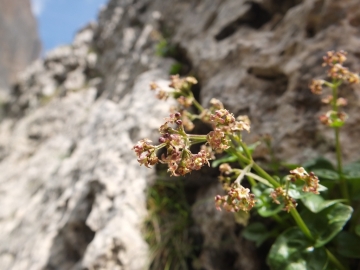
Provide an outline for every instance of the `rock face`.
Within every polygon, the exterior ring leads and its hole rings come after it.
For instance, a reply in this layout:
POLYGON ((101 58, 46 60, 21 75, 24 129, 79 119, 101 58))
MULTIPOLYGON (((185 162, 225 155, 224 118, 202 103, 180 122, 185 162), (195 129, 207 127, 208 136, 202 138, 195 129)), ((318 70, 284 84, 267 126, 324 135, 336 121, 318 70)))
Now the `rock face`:
MULTIPOLYGON (((323 153, 331 157, 332 133, 318 123, 316 116, 321 110, 319 98, 313 96, 307 88, 310 79, 324 74, 321 64, 323 53, 333 49, 343 49, 349 52, 348 65, 354 70, 360 70, 360 37, 358 15, 360 4, 355 0, 338 1, 308 0, 279 1, 271 0, 244 1, 232 0, 165 1, 160 0, 111 0, 100 14, 98 24, 89 26, 80 31, 73 44, 56 49, 27 69, 12 90, 10 101, 5 105, 6 113, 0 125, 0 183, 2 208, 0 212, 0 265, 2 269, 127 269, 134 270, 147 268, 148 248, 141 235, 141 227, 146 211, 144 191, 155 177, 154 171, 138 166, 130 147, 138 140, 145 137, 156 139, 156 131, 171 104, 156 101, 147 85, 152 79, 164 84, 174 60, 155 56, 156 46, 162 36, 177 48, 175 59, 200 80, 200 100, 205 106, 212 96, 224 101, 226 107, 236 114, 248 114, 252 121, 252 134, 246 139, 252 141, 257 134, 269 133, 273 135, 277 156, 290 162, 300 162, 323 153)), ((203 238, 203 247, 199 256, 200 269, 264 269, 257 261, 252 245, 242 240, 232 216, 214 211, 213 196, 220 191, 214 176, 194 178, 197 202, 192 208, 194 219, 203 238)), ((360 134, 356 112, 359 108, 359 90, 348 87, 343 89, 350 102, 348 112, 351 116, 343 134, 345 160, 357 159, 356 143, 360 134)))
MULTIPOLYGON (((1 246, 0 266, 5 269, 105 269, 142 269, 147 262, 147 247, 140 233, 141 224, 145 213, 145 199, 144 192, 151 179, 152 171, 139 167, 132 151, 132 147, 138 138, 151 135, 167 112, 167 106, 158 102, 151 92, 146 90, 151 81, 167 77, 167 70, 171 61, 165 61, 161 67, 154 67, 138 74, 133 73, 131 89, 116 103, 104 97, 99 97, 101 80, 94 68, 97 57, 91 48, 93 37, 94 27, 90 26, 80 32, 72 45, 54 50, 44 60, 34 63, 23 75, 16 88, 14 99, 9 108, 10 117, 2 121, 2 163, 1 190, 9 195, 0 199, 5 211, 1 211, 1 239, 8 244, 1 246)), ((131 58, 138 56, 134 53, 126 56, 131 58)))
POLYGON ((37 26, 36 21, 31 11, 30 0, 14 0, 10 1, 6 0, 0 0, 0 80, 0 89, 7 89, 11 83, 15 82, 16 77, 19 72, 24 70, 27 66, 39 56, 41 47, 37 31, 37 26))

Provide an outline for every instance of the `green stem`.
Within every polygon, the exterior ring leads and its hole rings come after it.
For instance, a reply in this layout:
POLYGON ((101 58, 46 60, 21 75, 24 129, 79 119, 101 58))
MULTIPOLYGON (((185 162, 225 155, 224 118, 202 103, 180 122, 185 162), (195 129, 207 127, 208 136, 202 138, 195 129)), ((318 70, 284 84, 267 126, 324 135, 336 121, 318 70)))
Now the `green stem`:
POLYGON ((254 161, 253 167, 254 169, 259 175, 260 176, 265 179, 269 181, 273 186, 274 187, 280 187, 280 183, 279 183, 272 177, 266 172, 258 165, 254 161))
MULTIPOLYGON (((246 175, 248 176, 246 176, 251 186, 253 187, 257 185, 256 181, 250 176, 246 175)), ((240 166, 243 168, 246 166, 242 161, 238 160, 240 166)))
MULTIPOLYGON (((296 208, 291 208, 290 212, 297 225, 309 240, 314 241, 314 239, 309 229, 301 217, 296 208)), ((257 172, 260 175, 267 180, 276 187, 280 186, 280 184, 276 181, 269 175, 259 166, 254 162, 253 167, 257 172)), ((331 252, 327 250, 327 253, 330 261, 337 267, 341 270, 346 270, 337 259, 331 252)))
POLYGON ((205 111, 204 110, 204 108, 200 105, 202 104, 198 103, 196 99, 192 96, 193 98, 193 105, 201 112, 205 111))
POLYGON ((243 149, 244 152, 247 157, 247 158, 252 159, 252 156, 249 150, 246 145, 247 144, 244 144, 238 137, 237 139, 239 144, 243 149))
POLYGON ((245 144, 240 141, 240 144, 246 154, 246 155, 250 155, 250 158, 248 158, 239 153, 234 146, 232 147, 234 151, 233 152, 238 158, 239 162, 243 162, 246 164, 253 162, 253 169, 263 178, 267 180, 275 187, 279 187, 281 185, 275 180, 258 165, 253 161, 250 153, 245 144))
MULTIPOLYGON (((347 184, 346 180, 343 176, 342 157, 341 151, 340 134, 340 128, 338 127, 334 127, 335 139, 336 156, 337 162, 337 167, 338 173, 340 177, 340 187, 343 198, 347 199, 350 203, 350 198, 347 184)), ((337 114, 339 110, 337 103, 338 93, 338 88, 341 82, 335 82, 337 81, 333 82, 332 91, 333 98, 332 103, 332 108, 337 114)))
POLYGON ((335 143, 336 147, 337 167, 340 178, 340 184, 342 196, 350 203, 350 199, 347 182, 345 178, 343 176, 342 161, 341 150, 341 146, 339 138, 339 128, 334 128, 335 132, 335 143))
MULTIPOLYGON (((290 212, 295 221, 298 226, 309 239, 312 240, 314 239, 310 231, 301 217, 298 212, 295 208, 294 208, 290 210, 290 212)), ((254 170, 256 170, 258 174, 267 180, 275 187, 279 187, 280 185, 279 183, 268 174, 259 166, 255 163, 253 165, 254 170)))
POLYGON ((329 259, 333 264, 335 266, 340 270, 347 270, 347 268, 343 266, 339 260, 327 249, 326 248, 326 252, 327 254, 329 259))
POLYGON ((314 239, 310 231, 301 217, 298 212, 295 208, 292 208, 290 211, 290 212, 296 223, 301 230, 309 240, 313 241, 314 239))
POLYGON ((186 136, 190 139, 191 145, 192 145, 205 142, 207 141, 206 135, 201 135, 187 134, 186 136))
POLYGON ((272 188, 273 186, 269 181, 256 174, 249 172, 245 175, 249 177, 250 177, 255 180, 256 180, 261 183, 272 188))
POLYGON ((342 161, 341 150, 341 146, 339 137, 339 133, 340 129, 337 127, 338 128, 334 128, 335 132, 335 136, 336 150, 337 163, 337 167, 339 174, 342 174, 342 161))
POLYGON ((248 173, 251 169, 253 163, 248 164, 246 167, 244 167, 240 174, 235 181, 236 184, 237 182, 240 186, 241 183, 241 180, 245 177, 246 173, 248 173))
POLYGON ((207 140, 207 136, 205 135, 190 134, 187 134, 187 136, 191 139, 196 139, 207 140))
MULTIPOLYGON (((307 237, 311 240, 313 240, 313 237, 310 231, 301 217, 298 212, 295 208, 294 208, 290 210, 290 212, 299 228, 301 229, 306 236, 307 237)), ((279 187, 280 185, 279 183, 268 174, 259 166, 255 163, 253 165, 254 170, 256 170, 258 174, 267 180, 275 187, 279 187)))
POLYGON ((246 175, 248 176, 246 176, 249 181, 250 185, 252 186, 256 186, 257 184, 255 180, 250 176, 246 175))
POLYGON ((283 224, 283 221, 278 214, 273 214, 271 217, 277 222, 280 224, 283 224))
MULTIPOLYGON (((247 179, 248 179, 251 186, 253 187, 257 185, 256 181, 250 176, 247 175, 247 179)), ((243 169, 245 166, 245 165, 243 161, 239 158, 239 154, 238 156, 238 160, 239 164, 243 169)), ((233 136, 233 138, 234 138, 236 142, 241 142, 241 141, 237 136, 233 136)), ((232 147, 233 148, 235 153, 238 154, 237 150, 236 149, 236 148, 233 143, 231 143, 232 147)), ((250 162, 246 162, 249 164, 253 162, 252 159, 251 155, 250 154, 249 161, 250 162)))
MULTIPOLYGON (((239 159, 239 162, 245 162, 248 164, 252 162, 252 167, 259 175, 260 176, 268 181, 275 187, 279 187, 281 185, 280 184, 257 164, 251 159, 253 158, 248 159, 248 158, 239 153, 235 150, 234 152, 239 159)), ((314 238, 311 233, 309 229, 298 212, 296 208, 291 208, 290 212, 297 225, 309 240, 314 241, 314 238)), ((341 270, 346 270, 338 260, 330 251, 326 249, 326 251, 330 261, 338 268, 341 270)), ((240 140, 240 144, 243 148, 246 155, 248 156, 249 152, 246 150, 248 150, 245 144, 243 144, 240 140)), ((276 215, 272 217, 277 221, 281 221, 280 217, 276 215)))
POLYGON ((237 156, 239 162, 244 162, 245 164, 249 164, 251 161, 251 159, 249 159, 244 156, 240 153, 239 152, 234 145, 230 142, 231 147, 227 150, 232 154, 237 156))

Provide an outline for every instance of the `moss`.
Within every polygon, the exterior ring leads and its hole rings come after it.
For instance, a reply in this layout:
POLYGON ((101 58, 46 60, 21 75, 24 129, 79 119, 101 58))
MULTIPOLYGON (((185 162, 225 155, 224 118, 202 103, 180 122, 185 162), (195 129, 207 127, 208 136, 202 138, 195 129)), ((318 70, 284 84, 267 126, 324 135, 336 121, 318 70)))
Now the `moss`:
POLYGON ((182 64, 177 62, 178 63, 173 63, 175 64, 171 65, 170 69, 169 74, 172 75, 180 74, 183 67, 183 65, 182 64))
POLYGON ((190 228, 193 222, 191 216, 190 207, 187 201, 184 186, 182 182, 172 180, 158 181, 148 190, 147 203, 149 214, 145 221, 145 238, 149 245, 151 253, 150 260, 150 269, 156 270, 161 269, 170 269, 174 270, 181 269, 191 269, 191 262, 195 255, 195 249, 191 237, 190 228))
POLYGON ((176 47, 170 44, 167 39, 163 38, 161 39, 160 39, 156 46, 156 55, 162 57, 173 57, 176 53, 176 47))

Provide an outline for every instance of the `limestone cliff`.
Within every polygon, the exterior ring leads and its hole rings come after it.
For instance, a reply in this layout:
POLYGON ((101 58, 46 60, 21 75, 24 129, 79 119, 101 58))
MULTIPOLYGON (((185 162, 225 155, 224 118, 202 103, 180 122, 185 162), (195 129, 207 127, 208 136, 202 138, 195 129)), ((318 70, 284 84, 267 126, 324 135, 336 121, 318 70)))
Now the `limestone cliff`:
MULTIPOLYGON (((72 44, 56 49, 27 69, 12 90, 10 100, 5 106, 6 114, 0 125, 0 188, 1 192, 0 201, 0 265, 2 269, 131 269, 146 269, 148 249, 140 229, 146 210, 144 192, 155 176, 153 171, 138 166, 130 147, 139 139, 146 137, 156 140, 156 131, 170 105, 155 100, 147 85, 152 79, 164 82, 173 63, 179 60, 185 72, 193 74, 199 79, 200 100, 205 106, 212 96, 221 99, 234 114, 248 114, 252 121, 252 135, 246 139, 251 140, 258 134, 269 133, 274 136, 274 145, 279 158, 300 162, 320 154, 330 155, 332 134, 317 122, 316 115, 321 109, 318 97, 314 97, 307 88, 310 79, 323 74, 321 63, 324 52, 334 49, 343 49, 349 52, 349 66, 359 72, 360 39, 358 12, 360 5, 356 0, 335 1, 313 0, 294 0, 290 1, 262 0, 250 1, 228 0, 165 1, 161 0, 111 0, 99 16, 98 24, 89 26, 80 31, 72 44), (156 56, 157 45, 162 38, 177 49, 172 59, 156 56)), ((199 258, 199 269, 260 269, 253 246, 241 239, 232 216, 215 210, 212 197, 220 190, 213 175, 191 180, 197 201, 191 209, 203 243, 199 258)), ((350 103, 348 111, 351 116, 342 139, 347 141, 344 153, 346 160, 356 159, 360 132, 356 112, 359 108, 359 89, 344 89, 350 103)))

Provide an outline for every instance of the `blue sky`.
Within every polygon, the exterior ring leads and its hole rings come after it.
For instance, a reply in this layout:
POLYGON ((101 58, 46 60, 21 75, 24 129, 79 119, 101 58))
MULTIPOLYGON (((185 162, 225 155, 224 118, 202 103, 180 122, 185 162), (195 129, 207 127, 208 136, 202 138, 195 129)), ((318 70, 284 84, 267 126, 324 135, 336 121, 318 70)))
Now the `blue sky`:
POLYGON ((109 0, 31 0, 33 12, 37 18, 39 32, 43 48, 43 52, 46 52, 60 45, 71 43, 76 32, 88 23, 88 22, 96 20, 98 12, 100 7, 106 4, 109 0))

